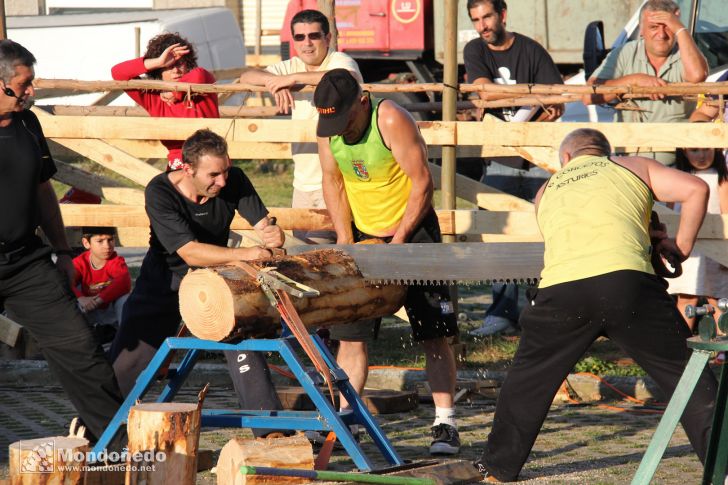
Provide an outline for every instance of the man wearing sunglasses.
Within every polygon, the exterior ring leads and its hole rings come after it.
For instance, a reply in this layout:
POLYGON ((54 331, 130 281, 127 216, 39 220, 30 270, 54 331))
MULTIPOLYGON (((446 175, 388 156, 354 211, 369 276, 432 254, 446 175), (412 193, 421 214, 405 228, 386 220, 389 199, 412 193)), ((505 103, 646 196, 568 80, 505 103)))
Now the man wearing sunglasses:
MULTIPOLYGON (((294 47, 298 55, 288 60, 269 66, 264 70, 249 68, 244 71, 240 78, 241 83, 252 84, 266 87, 274 97, 280 113, 291 113, 292 120, 318 120, 318 113, 312 103, 313 92, 298 92, 303 85, 316 85, 327 71, 341 67, 352 73, 356 80, 362 83, 362 77, 356 62, 346 54, 330 50, 331 33, 328 20, 324 14, 316 10, 302 10, 291 19, 291 29, 294 47)), ((322 175, 315 143, 292 143, 292 156, 294 163, 293 193, 292 208, 325 208, 322 190, 322 175)), ((318 243, 329 243, 335 239, 330 231, 293 231, 296 237, 318 243)))

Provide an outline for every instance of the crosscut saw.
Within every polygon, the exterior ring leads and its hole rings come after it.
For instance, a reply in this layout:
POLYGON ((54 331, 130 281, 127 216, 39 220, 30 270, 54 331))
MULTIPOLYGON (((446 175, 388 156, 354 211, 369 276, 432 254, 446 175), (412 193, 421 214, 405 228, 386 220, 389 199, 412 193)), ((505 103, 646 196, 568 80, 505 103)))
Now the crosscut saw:
POLYGON ((543 265, 544 244, 540 243, 413 243, 408 244, 376 244, 296 246, 287 249, 288 254, 293 255, 317 249, 334 249, 339 250, 353 258, 365 279, 376 284, 398 284, 402 285, 423 284, 485 283, 502 282, 533 283, 538 281, 543 265))

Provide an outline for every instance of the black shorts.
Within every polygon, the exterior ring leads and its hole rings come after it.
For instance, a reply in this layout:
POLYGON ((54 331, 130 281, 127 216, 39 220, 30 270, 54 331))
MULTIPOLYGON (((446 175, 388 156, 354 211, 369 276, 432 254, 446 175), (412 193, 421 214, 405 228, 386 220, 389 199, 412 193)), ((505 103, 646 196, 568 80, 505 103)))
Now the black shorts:
MULTIPOLYGON (((444 285, 410 285, 404 305, 411 324, 413 337, 415 341, 431 340, 436 338, 453 336, 458 333, 457 322, 450 296, 449 286, 444 285)), ((363 341, 376 337, 378 325, 375 319, 361 321, 349 324, 330 326, 330 336, 334 339, 348 341, 363 341)), ((441 243, 441 236, 438 219, 435 212, 431 209, 417 228, 408 242, 413 243, 441 243)), ((374 238, 373 236, 363 233, 354 226, 354 237, 356 242, 374 238)))

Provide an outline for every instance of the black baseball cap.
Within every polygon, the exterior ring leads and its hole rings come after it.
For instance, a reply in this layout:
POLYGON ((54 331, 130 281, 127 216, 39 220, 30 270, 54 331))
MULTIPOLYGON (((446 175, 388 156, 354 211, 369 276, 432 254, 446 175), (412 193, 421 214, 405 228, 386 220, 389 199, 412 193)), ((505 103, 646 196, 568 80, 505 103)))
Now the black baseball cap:
POLYGON ((357 81, 347 69, 339 68, 327 72, 319 82, 314 93, 314 104, 319 114, 317 129, 317 137, 329 137, 340 134, 346 127, 350 111, 354 103, 359 98, 360 87, 357 81))

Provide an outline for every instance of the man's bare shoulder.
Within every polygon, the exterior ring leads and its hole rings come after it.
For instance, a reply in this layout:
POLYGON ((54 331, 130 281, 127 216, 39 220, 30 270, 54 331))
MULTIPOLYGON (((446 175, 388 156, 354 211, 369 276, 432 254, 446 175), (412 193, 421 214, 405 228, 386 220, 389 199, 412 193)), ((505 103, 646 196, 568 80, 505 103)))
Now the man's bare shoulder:
POLYGON ((379 112, 378 117, 380 127, 385 126, 388 128, 397 128, 403 126, 403 124, 408 124, 417 125, 407 110, 393 101, 385 99, 380 101, 378 109, 379 112))

